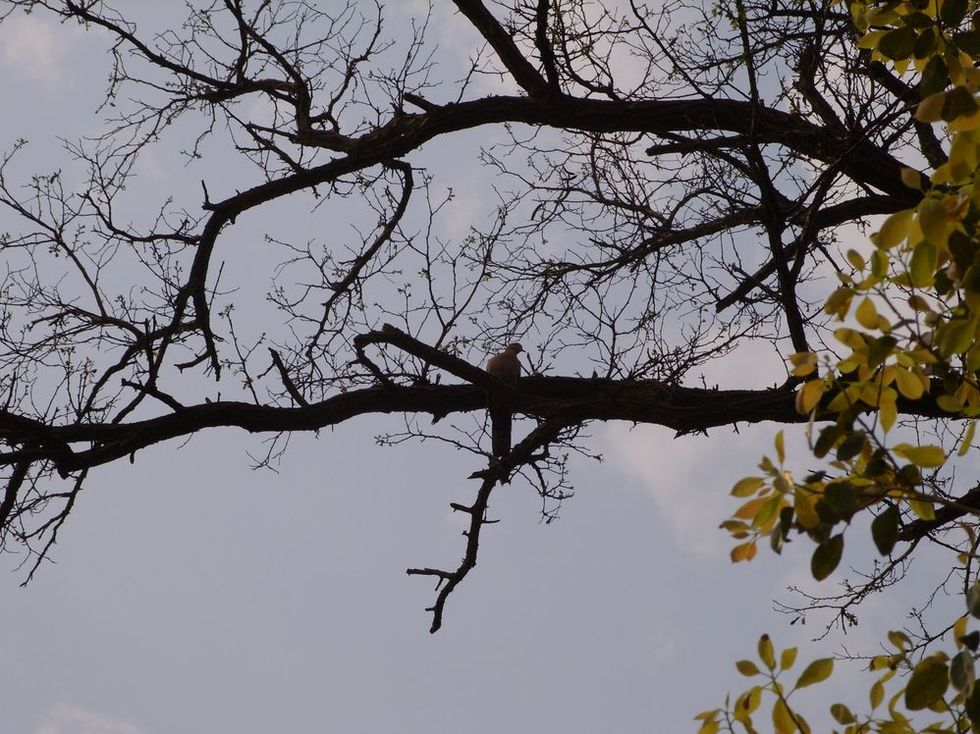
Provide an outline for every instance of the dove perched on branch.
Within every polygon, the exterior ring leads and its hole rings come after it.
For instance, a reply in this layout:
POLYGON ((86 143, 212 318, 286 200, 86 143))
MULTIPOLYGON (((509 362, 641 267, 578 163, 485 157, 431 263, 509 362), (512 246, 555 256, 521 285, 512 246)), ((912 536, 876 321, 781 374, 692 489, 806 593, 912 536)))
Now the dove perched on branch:
MULTIPOLYGON (((511 446, 512 411, 510 397, 491 392, 488 395, 488 411, 491 423, 492 450, 493 456, 504 457, 509 454, 511 446)), ((485 368, 487 372, 512 387, 516 387, 521 375, 521 364, 517 355, 523 350, 520 343, 511 343, 504 350, 489 358, 485 368)))

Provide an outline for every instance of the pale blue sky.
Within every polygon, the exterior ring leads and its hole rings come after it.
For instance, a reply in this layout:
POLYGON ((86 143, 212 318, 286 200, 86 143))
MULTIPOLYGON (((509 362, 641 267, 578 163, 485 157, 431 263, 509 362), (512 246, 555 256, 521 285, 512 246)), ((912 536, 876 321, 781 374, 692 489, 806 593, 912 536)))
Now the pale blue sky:
MULTIPOLYGON (((94 472, 49 564, 26 590, 17 587, 24 575, 8 557, 0 581, 0 704, 3 734, 114 734, 316 732, 666 732, 694 730, 692 716, 745 685, 731 662, 753 654, 758 634, 769 630, 780 647, 804 642, 818 627, 802 628, 771 612, 770 599, 807 576, 808 559, 800 542, 778 559, 764 550, 753 564, 731 567, 719 523, 735 506, 726 493, 771 445, 773 425, 674 441, 667 430, 600 424, 592 431, 605 463, 574 462, 573 481, 578 493, 554 525, 539 523, 539 499, 523 486, 504 487, 495 494, 491 513, 502 521, 486 528, 478 567, 450 599, 442 631, 428 635, 431 583, 404 575, 406 567, 453 564, 462 552, 461 523, 447 507, 472 493, 473 460, 433 442, 378 449, 372 436, 398 425, 376 417, 293 440, 279 473, 250 471, 246 450, 261 451, 260 439, 236 430, 204 432, 182 448, 167 443, 142 452, 133 465, 123 462, 94 472)), ((22 174, 63 165, 56 136, 71 138, 98 129, 94 110, 105 79, 104 41, 36 14, 0 23, 0 141, 30 138, 18 169, 22 174)), ((153 199, 170 190, 198 189, 198 173, 186 173, 164 144, 153 151, 137 195, 153 199)), ((477 134, 464 140, 431 144, 413 164, 455 169, 456 182, 488 175, 475 164, 477 134)), ((782 367, 773 355, 741 354, 709 376, 715 382, 761 386, 782 378, 782 367)), ((299 202, 266 208, 223 236, 259 258, 262 231, 303 210, 299 202)), ((872 604, 848 646, 861 647, 902 622, 901 606, 872 604)), ((458 17, 435 29, 445 43, 459 42, 458 17)), ((804 660, 833 653, 839 639, 800 651, 804 660)), ((212 197, 228 192, 229 169, 213 173, 212 197)), ((250 261, 232 277, 265 274, 250 261)), ((0 230, 12 224, 0 211, 0 230)), ((463 196, 460 212, 475 206, 463 196)), ((835 690, 847 693, 847 675, 835 690)))

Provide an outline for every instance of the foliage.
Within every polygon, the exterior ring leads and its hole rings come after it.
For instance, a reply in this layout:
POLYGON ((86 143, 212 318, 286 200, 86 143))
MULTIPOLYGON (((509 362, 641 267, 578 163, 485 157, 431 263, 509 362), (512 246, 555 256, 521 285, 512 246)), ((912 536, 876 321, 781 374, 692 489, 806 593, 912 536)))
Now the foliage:
MULTIPOLYGON (((920 99, 913 113, 917 122, 942 125, 950 140, 948 158, 926 178, 910 167, 901 171, 904 184, 925 194, 917 206, 890 214, 872 236, 870 255, 853 248, 846 253, 853 272, 838 272, 840 284, 827 299, 823 310, 841 325, 833 332, 841 353, 801 351, 789 356, 793 375, 803 380, 796 393, 796 410, 813 418, 833 416, 832 424, 813 430, 810 449, 826 466, 798 481, 786 467, 782 432, 776 436, 776 463, 766 457, 760 466, 766 476, 743 478, 732 490, 733 496, 749 498, 723 526, 742 543, 732 548, 732 561, 751 560, 759 538, 768 537, 777 553, 791 534, 800 533, 815 543, 810 570, 817 581, 827 578, 841 562, 846 531, 857 512, 872 511, 871 536, 880 554, 890 558, 898 540, 915 540, 914 527, 903 524, 903 513, 911 513, 922 528, 937 521, 937 504, 958 513, 966 508, 940 491, 938 479, 960 457, 970 457, 980 402, 980 341, 980 107, 976 100, 980 74, 980 13, 969 17, 967 0, 849 2, 859 48, 870 51, 871 58, 890 63, 898 75, 916 76, 920 99), (939 444, 905 439, 896 425, 902 401, 930 400, 949 416, 968 420, 954 455, 939 444)), ((871 671, 888 671, 874 682, 870 694, 871 713, 861 721, 839 703, 830 712, 846 732, 980 731, 980 692, 973 683, 978 634, 965 635, 966 616, 952 624, 955 656, 939 650, 916 659, 909 655, 910 639, 898 631, 888 635, 897 653, 872 658, 871 671), (874 713, 884 699, 884 686, 900 669, 911 671, 903 688, 892 696, 883 718, 874 713), (927 709, 946 716, 946 722, 923 723, 899 712, 899 702, 911 713, 927 709)), ((750 714, 758 707, 762 689, 774 694, 773 725, 777 732, 810 731, 809 725, 791 710, 770 664, 769 684, 742 694, 729 714, 751 731, 750 714)), ((702 731, 718 731, 718 711, 706 713, 702 731)), ((978 543, 968 526, 971 550, 958 559, 967 565, 978 543)))

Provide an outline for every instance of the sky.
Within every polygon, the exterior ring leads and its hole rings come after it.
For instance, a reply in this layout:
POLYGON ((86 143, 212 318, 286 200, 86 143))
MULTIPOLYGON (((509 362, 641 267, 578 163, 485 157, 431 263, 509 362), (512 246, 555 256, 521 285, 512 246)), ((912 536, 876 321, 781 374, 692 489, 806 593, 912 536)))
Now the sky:
MULTIPOLYGON (((752 564, 730 565, 728 540, 717 525, 737 507, 726 493, 770 449, 775 426, 762 425, 678 440, 666 429, 600 423, 591 430, 604 462, 575 460, 572 477, 576 490, 557 523, 542 524, 537 496, 518 485, 497 490, 490 511, 500 522, 485 528, 478 566, 448 601, 443 630, 429 635, 432 583, 405 575, 406 567, 453 564, 463 551, 462 522, 448 507, 474 493, 472 459, 430 442, 379 448, 373 436, 393 428, 390 419, 366 418, 319 434, 295 436, 278 471, 253 471, 247 452, 261 452, 261 439, 233 429, 202 433, 185 445, 157 445, 135 458, 95 471, 49 563, 26 589, 15 557, 0 562, 0 705, 2 734, 154 734, 168 732, 467 732, 531 731, 594 732, 695 731, 693 716, 745 688, 733 660, 753 656, 758 635, 769 631, 779 648, 799 644, 804 662, 842 649, 872 649, 884 631, 904 623, 905 601, 924 587, 914 580, 887 603, 872 600, 862 611, 862 624, 845 636, 809 643, 822 628, 817 617, 803 627, 772 611, 772 598, 787 598, 786 586, 807 583, 809 559, 801 542, 778 558, 764 550, 752 564)), ((39 14, 13 16, 0 25, 0 147, 29 137, 20 170, 50 170, 65 163, 58 139, 90 133, 106 70, 104 40, 39 14)), ((784 377, 778 358, 746 350, 711 368, 706 381, 761 387, 784 377)), ((153 150, 141 169, 140 195, 153 198, 187 184, 185 173, 166 148, 153 150)), ((843 699, 860 708, 859 674, 845 671, 818 704, 843 699)), ((271 206, 249 221, 250 230, 259 231, 282 211, 271 206)), ((436 27, 440 39, 466 47, 454 27, 436 27)), ((802 456, 800 430, 788 429, 789 444, 802 456)), ((869 558, 868 548, 856 545, 844 560, 869 558)), ((937 568, 927 556, 921 563, 925 584, 937 568)), ((438 169, 442 150, 418 161, 438 169)), ((474 162, 460 177, 483 175, 474 162)))

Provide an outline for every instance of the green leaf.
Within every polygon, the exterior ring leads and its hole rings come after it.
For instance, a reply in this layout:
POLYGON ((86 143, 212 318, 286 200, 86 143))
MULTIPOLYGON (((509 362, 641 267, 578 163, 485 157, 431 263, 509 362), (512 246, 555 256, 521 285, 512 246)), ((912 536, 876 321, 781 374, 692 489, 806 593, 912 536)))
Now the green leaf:
POLYGON ((976 618, 980 618, 980 581, 975 581, 971 586, 967 593, 967 607, 970 614, 976 618))
POLYGON ((964 698, 964 707, 971 722, 974 726, 974 731, 980 722, 980 686, 974 686, 972 693, 964 698))
POLYGON ((963 51, 972 56, 980 55, 980 31, 974 30, 964 32, 955 34, 953 37, 955 44, 963 51))
POLYGON ((892 551, 897 540, 900 513, 896 505, 890 504, 873 520, 871 527, 872 537, 880 555, 889 555, 892 551))
POLYGON ((868 364, 869 368, 873 369, 882 364, 891 353, 898 342, 896 338, 890 335, 884 335, 870 342, 868 348, 868 364))
POLYGON ((857 489, 849 482, 836 482, 827 486, 825 490, 825 500, 834 513, 843 520, 849 520, 857 508, 857 489))
POLYGON ((940 56, 933 56, 926 65, 922 73, 919 85, 920 91, 920 97, 924 98, 944 90, 948 84, 949 80, 947 66, 940 56))
POLYGON ((913 28, 907 26, 889 31, 882 36, 878 45, 878 51, 889 59, 896 60, 906 59, 913 55, 916 41, 916 34, 913 28))
POLYGON ((760 674, 761 672, 754 662, 747 660, 738 660, 735 664, 738 671, 743 675, 748 677, 760 674))
MULTIPOLYGON (((958 86, 946 93, 941 112, 941 117, 944 121, 949 122, 959 117, 966 117, 977 111, 978 105, 972 94, 965 87, 958 86)), ((976 44, 977 53, 980 53, 980 32, 972 31, 967 34, 958 34, 958 36, 971 36, 970 44, 976 44)))
POLYGON ((941 699, 949 686, 949 674, 947 666, 940 658, 930 657, 919 663, 913 671, 905 691, 905 705, 909 710, 914 711, 925 709, 941 699))
POLYGON ((840 725, 847 725, 855 722, 856 720, 852 713, 846 705, 839 703, 835 703, 830 708, 831 715, 840 725))
POLYGON ((833 672, 834 661, 830 658, 822 658, 814 661, 808 665, 799 678, 795 687, 797 689, 803 688, 826 680, 833 672))
POLYGON ((811 559, 811 573, 816 580, 820 581, 826 578, 835 570, 841 559, 844 546, 844 539, 842 534, 837 534, 816 548, 811 559))
POLYGON ((963 693, 969 693, 973 688, 975 680, 975 671, 973 657, 971 652, 967 650, 961 650, 952 660, 950 664, 949 675, 950 683, 959 691, 963 693))
POLYGON ((933 55, 938 47, 938 35, 934 28, 928 27, 919 34, 915 41, 913 49, 913 56, 919 60, 931 57, 935 58, 933 55))
POLYGON ((856 431, 845 439, 838 448, 836 453, 839 461, 846 461, 852 459, 860 453, 865 444, 866 434, 862 431, 856 431))
POLYGON ((961 638, 964 645, 975 653, 980 645, 980 631, 975 630, 967 634, 961 638))
POLYGON ((958 26, 963 20, 966 14, 968 5, 968 0, 943 0, 940 11, 940 18, 947 27, 954 28, 958 26))
POLYGON ((837 440, 843 436, 845 431, 841 426, 835 424, 822 429, 813 449, 814 457, 821 458, 825 457, 833 447, 837 440))

